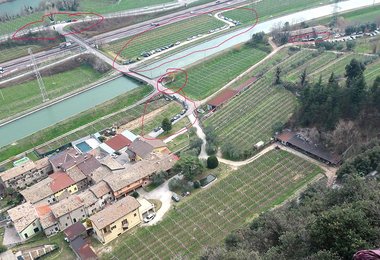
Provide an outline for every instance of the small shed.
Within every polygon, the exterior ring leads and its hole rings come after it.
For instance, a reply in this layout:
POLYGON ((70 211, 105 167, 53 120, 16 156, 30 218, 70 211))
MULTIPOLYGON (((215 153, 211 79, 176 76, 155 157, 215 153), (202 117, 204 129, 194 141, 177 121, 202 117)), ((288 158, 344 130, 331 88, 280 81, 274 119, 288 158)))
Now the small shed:
POLYGON ((264 146, 264 142, 262 141, 260 141, 253 146, 257 149, 259 149, 264 146))

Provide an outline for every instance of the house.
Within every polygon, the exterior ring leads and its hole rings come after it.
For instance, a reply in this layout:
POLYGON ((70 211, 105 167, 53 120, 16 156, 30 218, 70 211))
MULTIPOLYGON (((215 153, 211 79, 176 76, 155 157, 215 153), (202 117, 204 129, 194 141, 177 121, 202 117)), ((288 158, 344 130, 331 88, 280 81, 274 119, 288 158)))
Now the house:
POLYGON ((66 228, 63 232, 68 241, 72 241, 78 237, 80 236, 83 237, 87 237, 87 231, 84 225, 80 222, 76 222, 76 223, 66 228))
POLYGON ((140 138, 135 139, 129 147, 128 150, 134 153, 134 157, 136 161, 140 160, 145 159, 150 156, 151 153, 160 153, 165 150, 167 149, 167 145, 161 140, 157 139, 140 137, 140 138))
POLYGON ((87 177, 81 170, 78 166, 74 166, 66 171, 66 174, 75 182, 78 189, 78 191, 80 191, 85 189, 88 187, 89 181, 87 177))
POLYGON ((89 188, 91 189, 88 189, 94 194, 98 201, 100 207, 102 207, 107 204, 108 204, 114 200, 113 192, 107 183, 103 181, 102 181, 89 188))
POLYGON ((154 204, 151 203, 147 200, 143 198, 139 198, 137 199, 140 204, 140 206, 139 211, 141 220, 142 220, 148 215, 154 212, 155 212, 155 208, 154 204))
POLYGON ((84 260, 94 260, 98 259, 97 255, 95 254, 88 241, 79 236, 72 241, 70 241, 70 246, 76 255, 77 257, 77 259, 84 260))
POLYGON ((27 202, 7 211, 10 218, 18 234, 23 241, 29 238, 42 231, 42 228, 37 214, 35 209, 31 203, 27 202))
POLYGON ((91 174, 96 170, 102 166, 100 162, 94 157, 91 155, 87 155, 86 159, 82 162, 77 164, 77 166, 83 174, 89 178, 90 179, 91 174))
POLYGON ((55 172, 47 177, 47 178, 20 192, 25 199, 33 204, 51 204, 69 196, 69 195, 77 192, 78 190, 77 182, 72 179, 69 175, 63 172, 55 172))
POLYGON ((82 162, 86 159, 88 155, 86 154, 82 154, 75 150, 75 149, 71 147, 48 158, 52 166, 54 171, 65 171, 78 164, 82 162))
POLYGON ((103 207, 103 206, 96 197, 91 190, 87 190, 75 196, 78 196, 82 202, 85 210, 85 214, 87 217, 102 209, 103 207))
POLYGON ((140 161, 134 164, 127 166, 124 170, 118 171, 104 178, 104 182, 106 182, 109 186, 113 192, 115 199, 118 199, 126 195, 132 191, 140 187, 147 185, 151 182, 151 177, 156 173, 162 171, 167 171, 171 169, 174 165, 178 158, 177 156, 171 154, 167 155, 161 154, 150 154, 149 158, 145 157, 146 159, 140 161))
POLYGON ((132 143, 132 141, 128 139, 128 138, 121 134, 116 134, 115 136, 111 138, 104 142, 107 145, 115 151, 119 151, 126 148, 127 147, 132 143))
POLYGON ((12 168, 4 172, 0 175, 0 179, 3 184, 8 188, 12 188, 16 190, 21 190, 47 177, 52 171, 52 167, 47 158, 42 159, 35 162, 31 161, 27 161, 27 162, 18 166, 12 168))
POLYGON ((101 181, 108 176, 112 174, 112 171, 107 167, 102 165, 102 166, 98 168, 88 176, 90 179, 90 183, 93 184, 97 183, 101 181))
POLYGON ((123 233, 140 224, 141 220, 139 210, 140 204, 134 197, 128 196, 107 207, 101 211, 90 217, 91 222, 94 230, 94 235, 99 241, 103 243, 107 243, 111 241, 116 238, 123 233))
POLYGON ((325 26, 319 25, 311 27, 290 31, 289 32, 289 42, 306 41, 318 38, 319 37, 325 36, 329 36, 330 32, 329 28, 325 26))
POLYGON ((84 204, 82 200, 77 196, 69 196, 69 197, 53 205, 51 205, 51 209, 54 216, 57 219, 60 230, 63 230, 69 226, 73 224, 86 218, 86 214, 84 204))
POLYGON ((54 216, 50 207, 50 205, 36 205, 35 208, 40 221, 41 226, 46 236, 54 235, 55 234, 60 231, 60 230, 57 219, 54 216))
POLYGON ((286 130, 281 133, 275 136, 275 139, 283 144, 292 148, 300 151, 306 154, 311 157, 321 161, 327 164, 335 165, 339 165, 343 159, 339 155, 333 154, 328 151, 322 147, 321 147, 316 144, 314 144, 309 140, 304 137, 301 134, 291 131, 286 130))

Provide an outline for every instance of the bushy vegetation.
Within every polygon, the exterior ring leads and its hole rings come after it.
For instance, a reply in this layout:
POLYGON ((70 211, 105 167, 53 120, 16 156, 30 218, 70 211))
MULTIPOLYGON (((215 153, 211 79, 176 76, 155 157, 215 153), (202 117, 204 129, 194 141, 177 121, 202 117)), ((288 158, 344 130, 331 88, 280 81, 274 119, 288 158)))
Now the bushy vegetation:
POLYGON ((219 162, 216 156, 214 155, 210 156, 207 159, 207 168, 212 169, 216 168, 217 167, 218 167, 219 162))
POLYGON ((378 208, 380 201, 380 182, 373 180, 369 180, 349 177, 340 189, 327 188, 324 182, 312 185, 301 195, 299 199, 286 206, 265 213, 253 221, 249 227, 237 231, 227 236, 224 247, 208 248, 201 259, 322 259, 352 259, 353 254, 359 250, 377 248, 380 242, 379 234, 380 230, 380 212, 378 208))

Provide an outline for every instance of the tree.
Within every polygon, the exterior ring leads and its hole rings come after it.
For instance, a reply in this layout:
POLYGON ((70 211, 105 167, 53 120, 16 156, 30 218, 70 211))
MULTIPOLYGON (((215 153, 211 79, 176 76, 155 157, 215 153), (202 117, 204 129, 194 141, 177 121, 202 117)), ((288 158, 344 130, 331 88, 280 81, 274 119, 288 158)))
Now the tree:
POLYGON ((219 163, 217 157, 213 155, 211 157, 210 155, 207 159, 207 168, 212 169, 216 168, 216 166, 217 168, 219 163))
POLYGON ((133 191, 132 196, 132 197, 137 198, 139 197, 139 193, 137 191, 133 191))
POLYGON ((168 118, 164 118, 162 122, 162 127, 161 125, 162 129, 166 132, 169 132, 172 128, 172 124, 168 118))
POLYGON ((275 83, 276 85, 281 84, 281 69, 282 68, 278 67, 276 69, 275 79, 275 83))
POLYGON ((353 50, 356 45, 355 41, 347 41, 346 44, 347 51, 348 50, 350 51, 353 50))
POLYGON ((153 174, 152 183, 157 186, 158 186, 162 184, 163 182, 164 184, 165 178, 165 174, 166 176, 165 172, 160 172, 158 173, 154 175, 153 174))
POLYGON ((365 69, 365 65, 361 62, 355 59, 352 59, 349 64, 345 66, 345 75, 347 79, 347 84, 349 87, 349 84, 352 80, 353 79, 359 76, 363 75, 363 73, 365 69))
POLYGON ((303 87, 307 84, 307 72, 306 68, 305 68, 300 76, 300 86, 303 87))
POLYGON ((172 170, 176 173, 178 173, 183 174, 186 179, 191 181, 192 180, 203 172, 203 166, 201 162, 198 158, 199 157, 188 155, 184 155, 177 161, 172 170))

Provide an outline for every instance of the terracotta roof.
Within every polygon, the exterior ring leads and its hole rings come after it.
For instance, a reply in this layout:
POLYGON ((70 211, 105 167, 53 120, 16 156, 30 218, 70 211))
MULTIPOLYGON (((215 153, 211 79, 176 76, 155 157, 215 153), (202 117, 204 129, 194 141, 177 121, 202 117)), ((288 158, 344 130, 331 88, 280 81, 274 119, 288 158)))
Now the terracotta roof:
POLYGON ((221 105, 226 102, 237 94, 238 94, 238 90, 226 89, 224 90, 215 96, 215 97, 208 101, 207 102, 208 105, 217 107, 221 105))
POLYGON ((297 36, 301 36, 306 34, 310 34, 315 32, 317 33, 326 32, 330 30, 325 26, 321 25, 317 25, 312 27, 304 28, 296 30, 290 31, 289 34, 292 37, 297 36))
POLYGON ((99 212, 90 217, 90 219, 95 226, 99 229, 101 229, 113 223, 117 220, 125 216, 129 213, 132 212, 140 207, 140 203, 134 198, 130 196, 128 196, 118 201, 99 212))
POLYGON ((76 183, 69 175, 63 172, 56 172, 48 176, 52 179, 52 180, 50 184, 50 189, 55 193, 62 190, 67 188, 76 183))
POLYGON ((34 207, 33 206, 29 201, 25 203, 8 210, 8 213, 10 217, 14 224, 14 226, 17 232, 20 233, 24 230, 38 218, 37 214, 34 207))
POLYGON ((85 260, 93 260, 98 259, 98 258, 92 249, 88 242, 81 237, 79 236, 69 243, 74 252, 78 255, 80 259, 85 260))
POLYGON ((69 197, 62 200, 55 204, 51 205, 51 208, 52 212, 56 218, 58 218, 75 210, 83 206, 83 203, 81 199, 77 196, 69 196, 69 197))
POLYGON ((58 222, 54 216, 50 207, 50 205, 40 205, 42 206, 37 206, 35 207, 37 214, 39 217, 41 225, 44 229, 48 228, 54 225, 58 224, 58 222))
POLYGON ((281 141, 283 142, 287 142, 292 138, 294 137, 295 133, 293 132, 287 131, 283 131, 283 132, 277 135, 276 138, 281 141))
POLYGON ((255 82, 258 79, 255 77, 253 77, 249 79, 243 83, 237 88, 235 89, 239 92, 246 88, 255 82))
POLYGON ((87 190, 77 195, 79 197, 83 204, 86 208, 91 206, 95 204, 98 200, 94 194, 89 190, 87 190))
POLYGON ((167 147, 167 144, 165 143, 160 139, 155 138, 148 136, 146 137, 141 137, 141 140, 147 143, 153 147, 154 149, 157 148, 167 147))
POLYGON ((4 182, 16 177, 24 174, 35 169, 35 164, 33 161, 29 161, 19 166, 11 168, 4 172, 0 174, 0 177, 4 182))
POLYGON ((84 225, 80 222, 77 222, 72 225, 68 227, 63 231, 66 237, 71 241, 73 240, 82 234, 86 232, 86 229, 84 225))
MULTIPOLYGON (((101 159, 101 164, 105 165, 106 166, 112 171, 119 170, 126 168, 122 165, 116 160, 109 155, 101 159)), ((126 151, 128 151, 127 149, 126 151)))
POLYGON ((100 198, 111 191, 111 190, 106 182, 102 181, 98 183, 91 187, 90 188, 90 189, 94 194, 97 198, 100 198))
POLYGON ((133 152, 140 157, 143 158, 147 157, 153 150, 154 148, 152 145, 138 138, 139 139, 135 139, 129 147, 128 149, 133 152))
POLYGON ((105 142, 105 144, 106 144, 113 149, 113 150, 118 151, 128 146, 133 142, 123 135, 119 134, 116 135, 105 142))
POLYGON ((112 174, 112 171, 108 168, 106 166, 102 166, 95 170, 91 175, 91 179, 96 183, 100 182, 101 181, 108 176, 112 174))
POLYGON ((47 157, 45 157, 41 159, 36 161, 35 162, 36 169, 40 169, 50 166, 49 158, 47 157))
POLYGON ((86 155, 86 157, 84 161, 76 165, 82 172, 84 174, 87 176, 91 175, 94 171, 100 167, 101 167, 101 163, 94 157, 90 155, 86 155))
POLYGON ((25 189, 19 192, 22 194, 26 201, 28 201, 32 203, 36 203, 41 200, 54 194, 50 187, 50 184, 52 180, 50 177, 48 177, 38 182, 30 187, 25 189))
POLYGON ((150 155, 150 159, 145 159, 131 165, 125 169, 119 172, 112 174, 103 179, 108 183, 113 192, 118 191, 137 181, 149 176, 155 173, 155 172, 166 171, 172 168, 178 159, 178 157, 174 155, 150 155))

